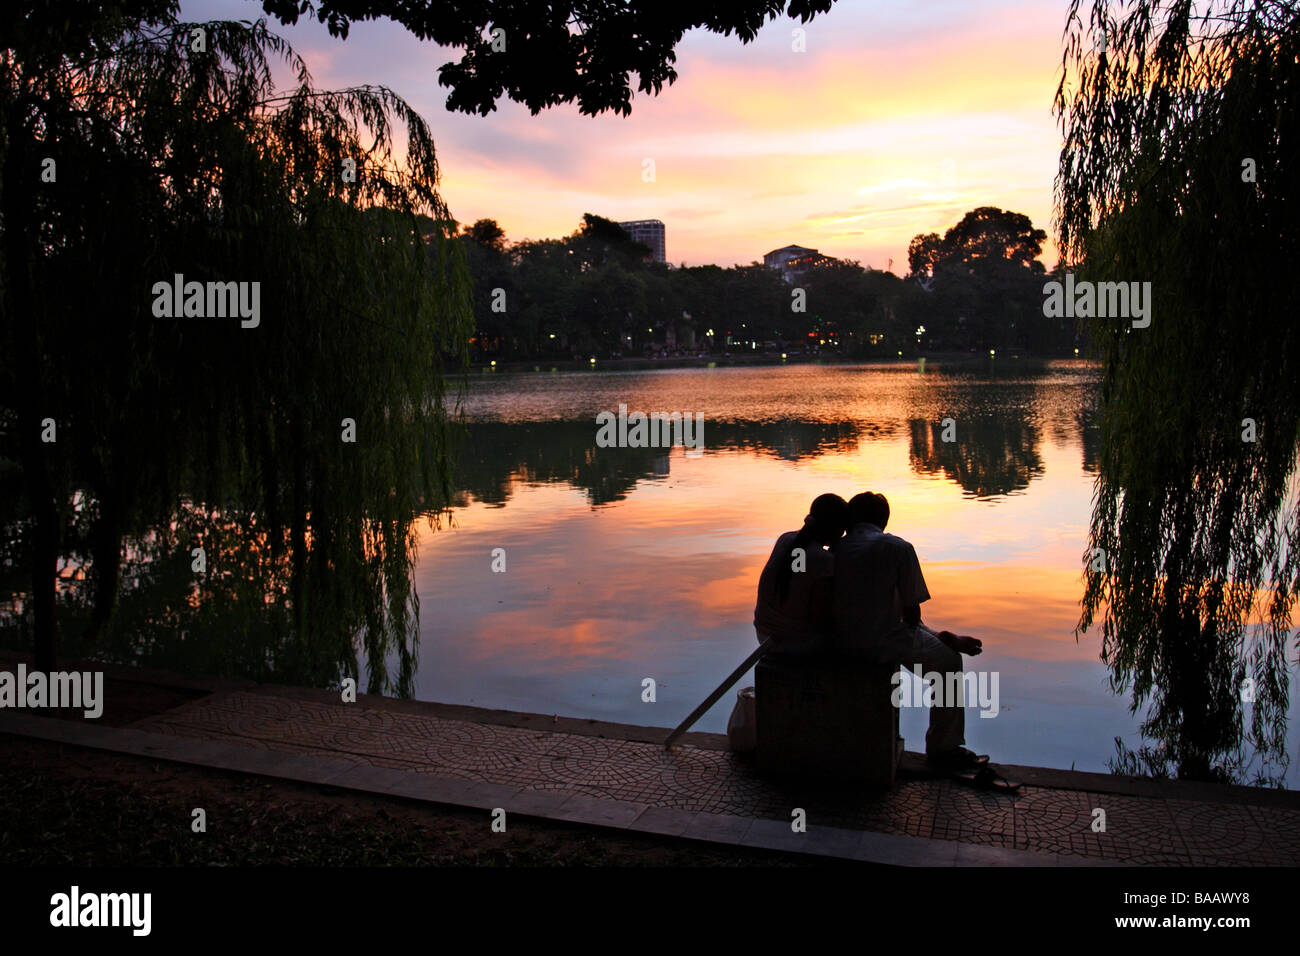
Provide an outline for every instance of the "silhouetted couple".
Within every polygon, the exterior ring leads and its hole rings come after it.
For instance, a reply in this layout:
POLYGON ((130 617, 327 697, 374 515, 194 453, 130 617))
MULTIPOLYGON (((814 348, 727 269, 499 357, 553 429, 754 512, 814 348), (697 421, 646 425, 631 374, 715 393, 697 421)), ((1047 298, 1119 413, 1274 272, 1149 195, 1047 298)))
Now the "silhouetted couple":
MULTIPOLYGON (((933 632, 921 622, 920 604, 930 599, 913 545, 884 530, 889 520, 889 505, 884 496, 866 491, 847 501, 831 493, 815 499, 801 529, 781 535, 760 577, 754 622, 759 641, 773 639, 779 653, 822 658, 844 657, 946 674, 962 671, 962 654, 977 655, 982 649, 980 641, 946 631, 933 632)), ((977 756, 964 747, 964 707, 950 705, 937 694, 925 745, 928 759, 947 768, 959 769, 976 764, 977 756)))

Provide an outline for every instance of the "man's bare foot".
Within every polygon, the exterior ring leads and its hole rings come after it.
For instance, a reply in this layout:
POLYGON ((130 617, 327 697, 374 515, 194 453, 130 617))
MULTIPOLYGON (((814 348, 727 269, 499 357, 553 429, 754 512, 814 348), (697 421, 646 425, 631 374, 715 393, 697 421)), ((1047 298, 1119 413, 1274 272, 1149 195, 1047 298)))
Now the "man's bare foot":
POLYGON ((940 636, 946 638, 946 643, 955 650, 970 656, 978 656, 982 651, 982 642, 974 637, 957 635, 949 631, 942 631, 940 636))

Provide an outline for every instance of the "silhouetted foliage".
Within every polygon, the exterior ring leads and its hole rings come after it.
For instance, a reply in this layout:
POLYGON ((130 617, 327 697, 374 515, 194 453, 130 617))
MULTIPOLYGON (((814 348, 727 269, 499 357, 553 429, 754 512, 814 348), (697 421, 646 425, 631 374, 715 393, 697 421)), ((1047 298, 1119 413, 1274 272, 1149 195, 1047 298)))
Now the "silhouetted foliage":
POLYGON ((670 268, 649 258, 649 250, 614 222, 587 212, 575 233, 560 240, 525 240, 509 245, 494 233, 490 244, 474 233, 486 219, 462 233, 475 286, 475 356, 480 359, 580 358, 662 354, 758 352, 873 358, 914 357, 919 351, 1010 346, 1041 354, 1068 354, 1079 341, 1073 323, 1043 316, 1043 266, 1037 259, 1045 233, 1033 229, 1025 216, 985 207, 971 212, 934 248, 940 279, 927 289, 886 271, 864 268, 857 261, 826 258, 785 282, 780 271, 761 264, 670 268), (494 309, 491 292, 504 290, 504 307, 499 295, 494 309), (795 308, 795 292, 802 294, 802 311, 795 308))
POLYGON ((265 12, 291 24, 304 14, 325 23, 333 35, 346 37, 352 21, 388 18, 405 26, 415 37, 465 51, 460 59, 439 68, 439 84, 450 88, 447 109, 487 115, 503 95, 527 106, 532 113, 563 103, 577 102, 581 113, 594 115, 610 110, 626 115, 631 111, 634 73, 639 92, 655 95, 677 79, 674 50, 688 31, 699 28, 750 42, 764 24, 784 13, 805 22, 833 7, 833 0, 761 0, 694 5, 614 3, 594 0, 552 4, 510 0, 262 0, 265 12))
POLYGON ((1207 4, 1137 0, 1114 20, 1109 2, 1092 3, 1086 26, 1078 14, 1087 4, 1074 0, 1056 107, 1065 135, 1057 182, 1059 248, 1081 280, 1152 283, 1150 327, 1135 328, 1123 317, 1090 322, 1104 364, 1096 500, 1085 559, 1086 590, 1080 632, 1101 617, 1104 654, 1115 690, 1132 692, 1132 709, 1149 708, 1141 731, 1160 745, 1150 749, 1182 777, 1221 779, 1241 775, 1244 760, 1285 763, 1290 614, 1300 581, 1300 517, 1293 479, 1300 445, 1300 340, 1297 286, 1280 273, 1300 254, 1300 218, 1296 214, 1300 176, 1300 9, 1274 0, 1220 0, 1207 4))
POLYGON ((179 596, 178 621, 212 603, 236 601, 284 679, 323 684, 357 672, 357 649, 368 654, 371 690, 410 688, 417 609, 410 579, 413 519, 444 506, 449 496, 451 433, 442 370, 463 366, 472 315, 462 249, 444 230, 451 220, 436 191, 437 167, 430 134, 422 120, 386 88, 316 91, 303 62, 262 23, 179 24, 169 15, 127 27, 111 12, 91 25, 69 21, 67 40, 25 36, 0 57, 2 252, 0 380, 0 473, 12 488, 17 467, 24 501, 5 510, 7 537, 31 584, 7 609, 33 638, 40 668, 53 668, 58 607, 82 601, 85 645, 96 647, 122 604, 122 555, 155 557, 158 575, 172 575, 201 546, 208 565, 179 596), (187 281, 259 283, 260 318, 244 329, 239 317, 161 316, 154 286, 181 273, 187 281), (270 81, 275 59, 289 67, 294 83, 281 92, 270 81), (355 443, 341 441, 344 418, 355 426, 355 443), (384 669, 390 653, 398 663, 394 683, 384 669), (404 157, 392 153, 400 129, 404 157))

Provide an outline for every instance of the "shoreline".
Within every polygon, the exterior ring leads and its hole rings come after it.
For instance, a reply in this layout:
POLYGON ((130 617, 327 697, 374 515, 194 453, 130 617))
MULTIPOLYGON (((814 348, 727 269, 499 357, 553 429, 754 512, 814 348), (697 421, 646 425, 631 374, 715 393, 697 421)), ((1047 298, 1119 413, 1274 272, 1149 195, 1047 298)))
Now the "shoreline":
MULTIPOLYGON (((971 367, 988 363, 991 358, 986 354, 963 352, 937 352, 903 357, 862 357, 791 355, 783 359, 779 355, 734 353, 697 356, 598 358, 594 364, 590 360, 556 359, 502 360, 470 363, 467 370, 480 373, 507 372, 511 373, 626 370, 631 371, 684 368, 773 367, 800 365, 914 367, 921 358, 937 367, 943 366, 971 367)), ((1055 361, 1070 361, 1100 367, 1100 363, 1083 356, 1065 355, 1042 355, 1008 351, 992 358, 1031 364, 1045 364, 1055 361)))

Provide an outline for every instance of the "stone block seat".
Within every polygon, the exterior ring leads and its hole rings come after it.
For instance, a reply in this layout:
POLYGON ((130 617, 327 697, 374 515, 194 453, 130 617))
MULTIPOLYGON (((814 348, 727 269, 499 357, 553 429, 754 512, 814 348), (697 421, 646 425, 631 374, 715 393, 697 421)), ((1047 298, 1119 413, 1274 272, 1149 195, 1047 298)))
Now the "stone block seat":
POLYGON ((795 774, 864 782, 887 787, 892 786, 903 745, 899 732, 899 712, 890 700, 896 685, 891 681, 899 667, 835 658, 801 658, 770 654, 759 661, 755 673, 756 760, 760 769, 776 774, 795 774))

